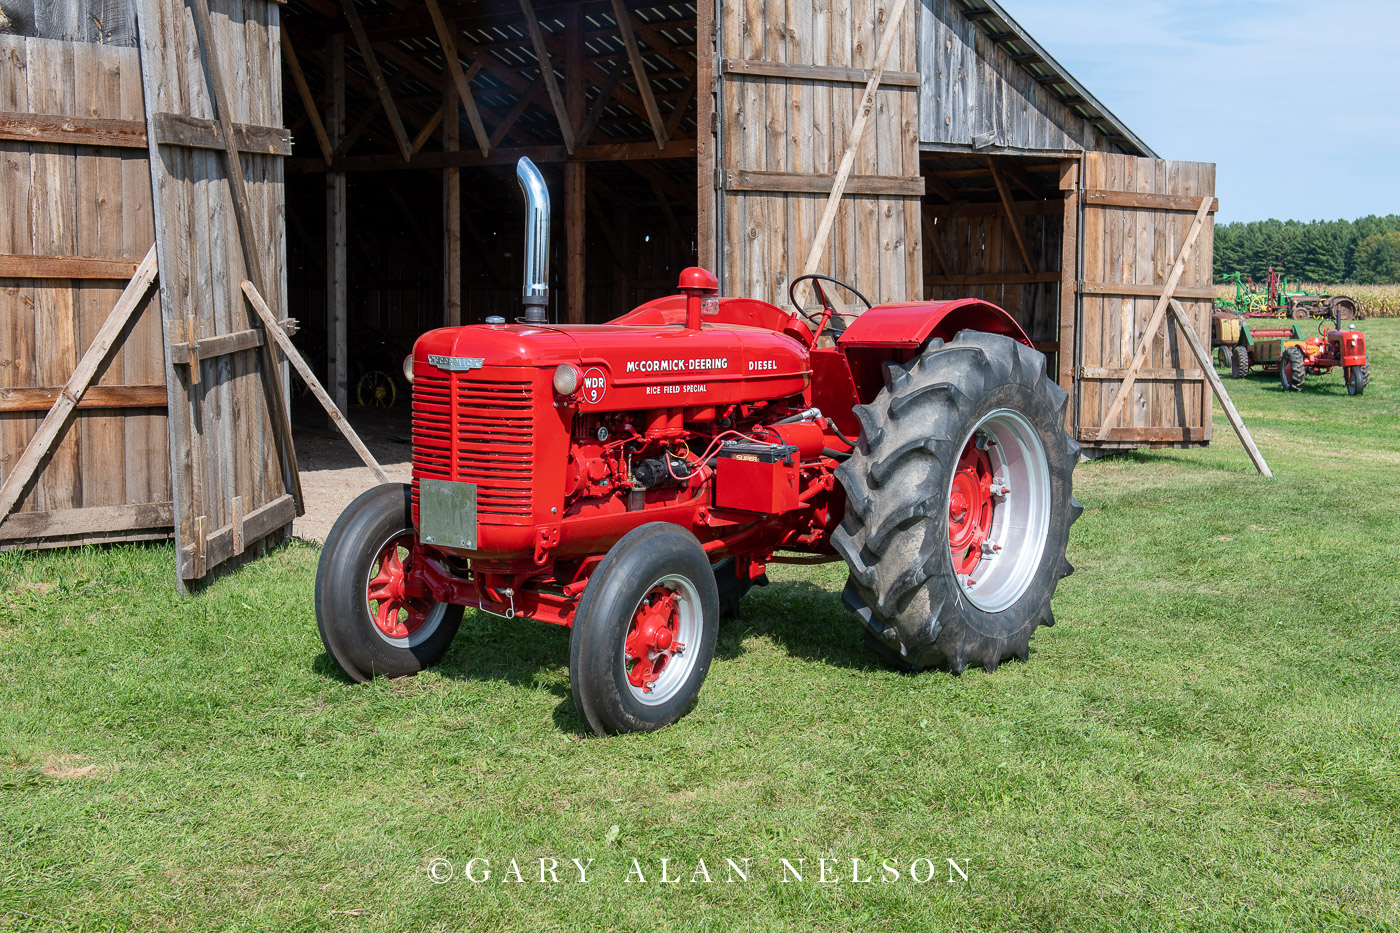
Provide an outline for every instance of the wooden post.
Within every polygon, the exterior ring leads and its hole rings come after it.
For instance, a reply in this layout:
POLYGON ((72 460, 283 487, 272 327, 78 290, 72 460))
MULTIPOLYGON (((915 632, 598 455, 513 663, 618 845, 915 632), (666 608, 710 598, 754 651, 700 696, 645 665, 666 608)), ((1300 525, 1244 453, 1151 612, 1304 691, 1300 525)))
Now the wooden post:
POLYGON ((702 2, 697 4, 697 73, 696 77, 697 169, 697 261, 699 265, 719 275, 717 242, 718 232, 718 218, 715 121, 715 59, 716 51, 714 29, 715 3, 702 2))
MULTIPOLYGON (((460 326, 463 319, 462 291, 461 208, 460 168, 453 166, 443 169, 443 238, 444 326, 460 326)), ((444 82, 444 113, 450 115, 444 122, 443 131, 444 151, 455 151, 459 150, 458 88, 449 74, 444 82)))
MULTIPOLYGON (((326 175, 327 283, 327 360, 329 391, 334 403, 342 412, 348 409, 348 351, 347 328, 348 299, 347 258, 347 177, 345 172, 331 172, 326 175)), ((345 130, 345 41, 343 33, 334 33, 329 39, 327 78, 329 82, 327 132, 333 145, 338 145, 345 130)))
POLYGON ((1216 199, 1212 197, 1206 197, 1202 201, 1193 223, 1188 232, 1161 295, 1143 332, 1140 336, 1138 349, 1126 372, 1122 383, 1099 429, 1099 438, 1107 437, 1118 415, 1122 410, 1138 373, 1143 366, 1150 351, 1152 342, 1165 317, 1169 303, 1184 272, 1195 243, 1216 199))
POLYGON ((566 322, 572 324, 582 324, 585 320, 586 272, 586 248, 585 241, 586 219, 586 165, 582 162, 567 162, 565 166, 565 209, 567 269, 566 304, 566 322))
POLYGON ((906 0, 896 0, 887 20, 870 76, 861 99, 860 109, 852 125, 848 145, 843 155, 806 261, 803 268, 803 274, 811 274, 817 271, 835 220, 836 214, 871 112, 874 108, 874 96, 878 91, 895 36, 900 32, 906 0))
POLYGON ((1188 316, 1178 301, 1173 297, 1168 301, 1178 325, 1198 363, 1204 372, 1231 425, 1258 471, 1266 477, 1272 477, 1272 473, 1239 414, 1214 368, 1214 364, 1190 323, 1188 316))
POLYGON ((266 345, 270 347, 274 342, 282 351, 355 451, 374 474, 380 484, 389 483, 390 479, 353 429, 344 414, 339 410, 276 319, 258 291, 251 282, 244 280, 240 285, 249 302, 261 319, 267 336, 266 345))
MULTIPOLYGON (((1060 267, 1059 320, 1058 382, 1065 391, 1075 394, 1074 369, 1077 364, 1075 346, 1078 325, 1079 239, 1079 204, 1078 161, 1073 161, 1062 172, 1063 205, 1061 257, 1060 267)), ((1067 429, 1077 437, 1073 424, 1076 404, 1073 399, 1067 410, 1067 429)))
POLYGON ((15 506, 44 458, 49 452, 100 367, 107 358, 126 324, 149 290, 157 275, 156 249, 153 244, 91 343, 51 409, 0 487, 0 523, 4 520, 15 506))

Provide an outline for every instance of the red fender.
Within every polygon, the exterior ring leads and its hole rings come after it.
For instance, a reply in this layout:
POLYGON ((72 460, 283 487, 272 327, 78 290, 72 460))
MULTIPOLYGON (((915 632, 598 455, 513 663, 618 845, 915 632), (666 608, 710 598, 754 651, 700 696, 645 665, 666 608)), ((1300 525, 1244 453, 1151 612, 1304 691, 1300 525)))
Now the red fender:
POLYGON ((1005 335, 1031 347, 1035 346, 1013 317, 999 307, 978 299, 961 299, 944 302, 916 302, 878 305, 863 313, 850 324, 836 341, 841 348, 917 348, 936 336, 948 340, 961 330, 970 329, 1005 335))

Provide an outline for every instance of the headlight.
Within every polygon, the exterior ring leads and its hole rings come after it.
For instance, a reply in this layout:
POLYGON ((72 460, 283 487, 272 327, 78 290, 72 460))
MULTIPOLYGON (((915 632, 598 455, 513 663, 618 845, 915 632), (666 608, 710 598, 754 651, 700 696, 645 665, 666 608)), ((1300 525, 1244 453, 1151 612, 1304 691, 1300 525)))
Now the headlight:
POLYGON ((562 396, 570 396, 577 390, 580 376, 579 369, 571 364, 566 363, 558 366, 553 374, 553 387, 555 392, 562 396))
POLYGON ((410 353, 404 360, 402 369, 406 380, 411 384, 414 380, 414 362, 413 357, 410 353))

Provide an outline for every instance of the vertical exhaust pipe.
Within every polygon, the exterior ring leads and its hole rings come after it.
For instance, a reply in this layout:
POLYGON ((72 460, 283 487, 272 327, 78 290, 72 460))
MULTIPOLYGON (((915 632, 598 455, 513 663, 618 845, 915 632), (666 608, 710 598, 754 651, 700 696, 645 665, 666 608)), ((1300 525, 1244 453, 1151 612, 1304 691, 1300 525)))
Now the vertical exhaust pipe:
POLYGON ((524 252, 524 281, 522 295, 526 323, 543 324, 548 322, 547 312, 548 298, 550 202, 549 195, 544 179, 536 165, 527 157, 522 157, 517 164, 517 178, 526 200, 526 232, 524 252))

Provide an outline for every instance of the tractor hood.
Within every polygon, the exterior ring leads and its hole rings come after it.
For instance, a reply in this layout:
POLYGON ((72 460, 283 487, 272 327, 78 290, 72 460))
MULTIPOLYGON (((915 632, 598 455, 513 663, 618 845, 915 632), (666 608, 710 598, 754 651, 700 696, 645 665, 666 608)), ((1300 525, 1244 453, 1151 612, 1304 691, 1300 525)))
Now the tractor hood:
POLYGON ((810 383, 810 363, 805 347, 793 339, 766 328, 725 323, 692 330, 680 325, 645 326, 616 324, 549 326, 526 324, 476 325, 435 330, 421 336, 414 347, 414 374, 482 371, 525 367, 552 368, 568 363, 580 368, 579 388, 570 399, 582 409, 602 411, 725 405, 801 395, 810 383))

